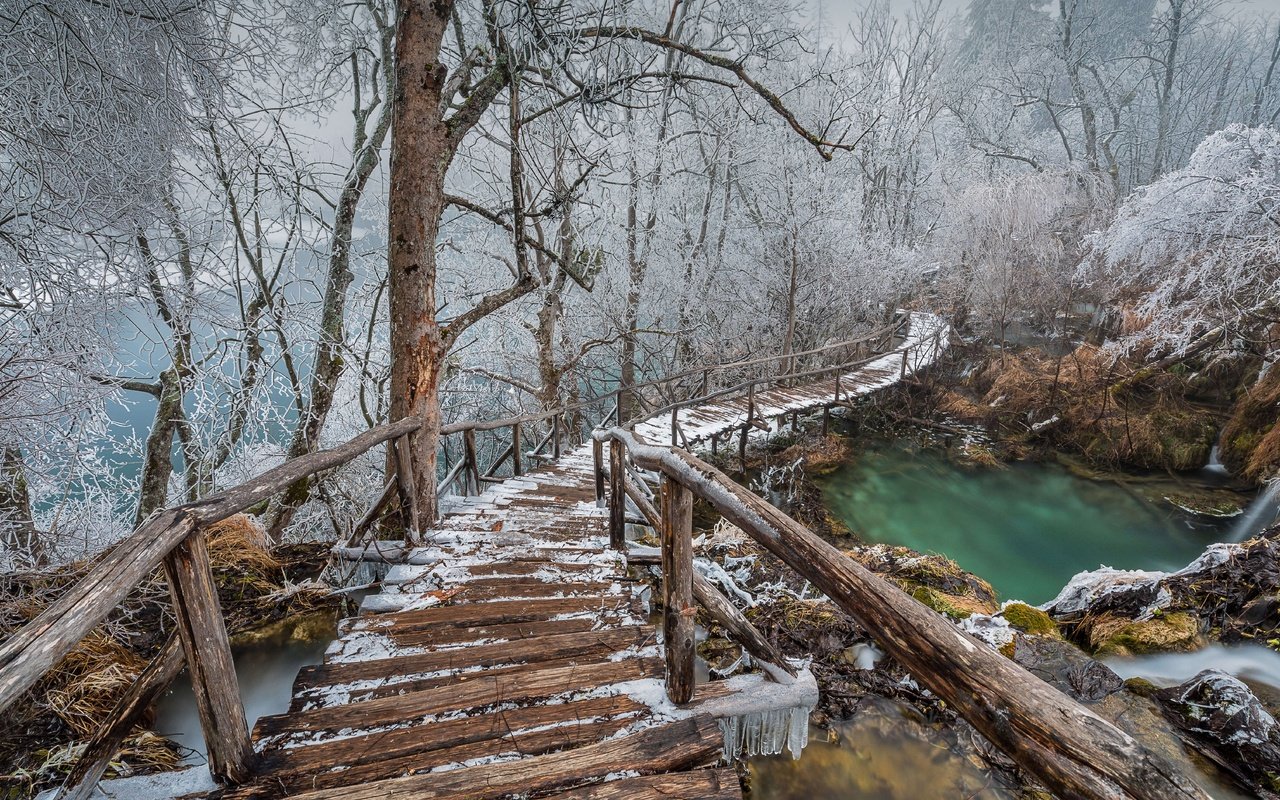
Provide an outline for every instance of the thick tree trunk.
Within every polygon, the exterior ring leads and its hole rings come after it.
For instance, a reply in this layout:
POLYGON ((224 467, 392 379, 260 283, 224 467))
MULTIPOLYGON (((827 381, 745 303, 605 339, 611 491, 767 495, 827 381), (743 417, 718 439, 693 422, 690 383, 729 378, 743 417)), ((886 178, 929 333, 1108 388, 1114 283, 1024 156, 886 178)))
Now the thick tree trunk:
POLYGON ((441 93, 448 73, 438 57, 453 5, 449 0, 406 0, 400 4, 396 44, 395 118, 392 131, 389 210, 390 344, 392 364, 390 384, 390 416, 393 421, 409 417, 421 418, 422 426, 410 438, 409 450, 415 471, 415 497, 420 517, 428 522, 437 517, 436 454, 440 423, 438 388, 446 349, 445 338, 436 317, 436 242, 444 199, 444 180, 450 158, 449 131, 440 114, 441 93))
POLYGON ((4 448, 0 456, 0 543, 29 558, 34 566, 43 566, 47 559, 46 549, 35 526, 32 513, 29 489, 22 452, 15 448, 4 448))

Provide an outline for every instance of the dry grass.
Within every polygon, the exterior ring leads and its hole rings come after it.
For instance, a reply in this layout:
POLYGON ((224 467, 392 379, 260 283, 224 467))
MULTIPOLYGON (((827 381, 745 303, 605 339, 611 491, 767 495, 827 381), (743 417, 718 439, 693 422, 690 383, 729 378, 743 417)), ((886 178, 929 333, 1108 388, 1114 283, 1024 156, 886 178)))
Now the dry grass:
POLYGON ((1250 389, 1236 405, 1222 432, 1222 460, 1229 468, 1251 480, 1261 482, 1280 471, 1280 425, 1276 424, 1280 406, 1280 369, 1272 368, 1265 377, 1250 389))
POLYGON ((118 641, 98 631, 94 631, 57 665, 47 678, 52 683, 44 698, 48 706, 79 736, 89 736, 96 732, 119 698, 136 679, 146 665, 145 661, 118 641))

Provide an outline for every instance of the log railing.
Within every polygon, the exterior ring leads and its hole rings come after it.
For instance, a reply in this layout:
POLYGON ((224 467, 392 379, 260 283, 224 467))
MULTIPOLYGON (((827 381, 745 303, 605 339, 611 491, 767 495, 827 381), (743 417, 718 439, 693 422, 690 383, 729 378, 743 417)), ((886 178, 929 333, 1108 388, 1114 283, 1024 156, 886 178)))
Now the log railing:
MULTIPOLYGON (((409 418, 371 428, 339 446, 292 459, 242 484, 191 503, 160 510, 99 559, 78 583, 0 645, 0 712, 12 705, 160 567, 164 569, 177 622, 176 631, 130 691, 123 696, 64 784, 62 797, 80 800, 88 796, 136 719, 186 665, 190 673, 212 774, 221 781, 237 783, 251 775, 254 757, 204 535, 207 526, 260 506, 299 482, 340 467, 382 444, 389 448, 385 461, 393 470, 376 499, 354 527, 345 545, 355 546, 397 495, 407 528, 405 544, 414 545, 430 520, 421 519, 414 500, 414 468, 407 439, 421 427, 420 419, 409 418)), ((565 444, 576 444, 585 433, 564 423, 593 407, 605 409, 599 426, 618 425, 623 391, 637 397, 647 388, 668 399, 693 375, 697 389, 673 407, 687 407, 767 382, 791 381, 860 363, 848 361, 816 371, 795 371, 799 359, 851 352, 865 355, 878 345, 889 347, 908 320, 902 319, 868 335, 809 351, 704 366, 619 389, 596 398, 540 413, 490 421, 453 423, 440 428, 441 440, 460 435, 462 456, 447 469, 438 489, 460 488, 462 494, 481 492, 485 483, 500 481, 499 470, 509 464, 510 475, 521 475, 527 463, 559 459, 565 444), (477 433, 509 431, 509 439, 486 468, 481 465, 477 433), (741 382, 742 371, 779 363, 788 364, 787 374, 758 376, 741 382), (523 450, 523 432, 541 424, 548 429, 531 451, 523 450)), ((682 533, 663 549, 672 554, 669 607, 690 608, 696 597, 720 614, 727 628, 738 631, 758 658, 791 669, 730 604, 716 602, 714 586, 681 567, 690 557, 691 494, 678 481, 663 484, 660 513, 632 481, 611 483, 624 474, 621 445, 610 444, 611 492, 615 497, 632 490, 652 521, 660 514, 671 522, 661 529, 682 533)), ((687 614, 671 621, 668 632, 673 696, 692 694, 693 618, 687 614)), ((605 496, 602 442, 596 442, 597 497, 605 496)), ((620 547, 624 517, 610 523, 620 547)))
POLYGON ((974 727, 1062 798, 1209 799, 1196 783, 1161 756, 1145 749, 1127 734, 907 595, 901 588, 869 570, 709 464, 682 449, 649 445, 624 427, 596 431, 593 438, 610 449, 609 504, 611 522, 620 527, 629 498, 660 535, 667 694, 677 705, 689 702, 694 695, 693 604, 695 598, 757 658, 781 666, 787 662, 765 648, 771 647, 718 591, 694 571, 692 553, 692 501, 698 497, 815 586, 862 625, 877 643, 918 681, 948 703, 974 727), (645 493, 629 476, 628 462, 658 475, 661 509, 655 509, 645 493))

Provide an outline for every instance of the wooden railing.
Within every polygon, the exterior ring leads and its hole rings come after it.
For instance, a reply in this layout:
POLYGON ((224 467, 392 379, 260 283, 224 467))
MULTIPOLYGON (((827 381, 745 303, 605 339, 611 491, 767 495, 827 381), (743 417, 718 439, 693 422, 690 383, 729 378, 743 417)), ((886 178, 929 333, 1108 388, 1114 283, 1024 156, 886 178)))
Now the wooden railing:
MULTIPOLYGON (((623 427, 595 432, 595 441, 610 445, 608 503, 617 547, 629 498, 660 537, 667 694, 673 703, 685 704, 694 698, 694 600, 700 602, 718 619, 742 615, 707 604, 732 605, 712 586, 715 597, 696 597, 700 579, 693 566, 691 503, 697 496, 828 596, 835 604, 859 621, 873 639, 917 680, 962 715, 975 728, 1061 797, 1209 800, 1197 784, 1162 757, 1145 749, 1130 736, 907 595, 901 588, 870 571, 710 465, 682 449, 649 445, 623 427), (630 467, 657 472, 659 508, 655 508, 630 467)), ((756 657, 769 662, 771 655, 761 649, 759 633, 744 618, 727 626, 756 657)))
MULTIPOLYGON (((62 798, 86 799, 135 722, 186 664, 190 673, 212 774, 221 781, 240 782, 252 772, 254 756, 204 536, 206 527, 259 506, 298 482, 340 467, 381 444, 388 446, 387 463, 396 465, 377 498, 354 527, 348 545, 373 528, 380 513, 397 494, 406 517, 409 544, 429 520, 420 520, 413 502, 413 469, 406 439, 421 427, 421 420, 410 418, 374 427, 336 447, 290 460, 242 484, 197 501, 158 511, 102 557, 66 593, 0 645, 0 712, 12 705, 98 625, 144 580, 163 567, 173 604, 177 631, 116 706, 64 783, 62 798)), ((588 429, 565 423, 593 407, 609 409, 601 416, 601 425, 617 424, 624 391, 644 403, 645 389, 668 400, 695 376, 697 389, 675 404, 684 407, 767 381, 796 380, 813 373, 787 368, 782 375, 762 375, 742 383, 742 371, 850 351, 867 353, 878 343, 887 348, 906 323, 906 318, 864 336, 803 352, 708 365, 624 387, 590 400, 539 413, 490 421, 454 423, 441 427, 441 439, 462 438, 461 456, 449 466, 439 488, 457 487, 463 494, 479 492, 487 482, 504 480, 496 474, 507 463, 511 475, 521 475, 527 462, 558 459, 566 446, 582 442, 588 429), (510 431, 496 459, 482 469, 477 434, 510 431), (522 428, 548 428, 530 451, 523 450, 522 428)), ((689 514, 683 496, 674 496, 663 504, 676 516, 689 514)), ((691 640, 691 622, 682 622, 670 640, 691 640)), ((766 644, 758 652, 789 668, 766 644)), ((730 620, 749 638, 744 619, 730 620)), ((601 468, 597 478, 599 495, 604 493, 601 468)))

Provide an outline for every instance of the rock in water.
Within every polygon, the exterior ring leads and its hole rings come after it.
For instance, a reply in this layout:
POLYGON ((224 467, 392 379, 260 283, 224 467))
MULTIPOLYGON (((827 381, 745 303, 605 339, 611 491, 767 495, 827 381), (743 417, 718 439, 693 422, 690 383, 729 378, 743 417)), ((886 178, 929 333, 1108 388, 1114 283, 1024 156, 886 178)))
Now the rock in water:
POLYGON ((1156 695, 1169 719, 1181 729, 1188 742, 1264 798, 1280 798, 1280 725, 1245 684, 1233 676, 1217 670, 1205 670, 1183 684, 1158 691, 1156 695))

